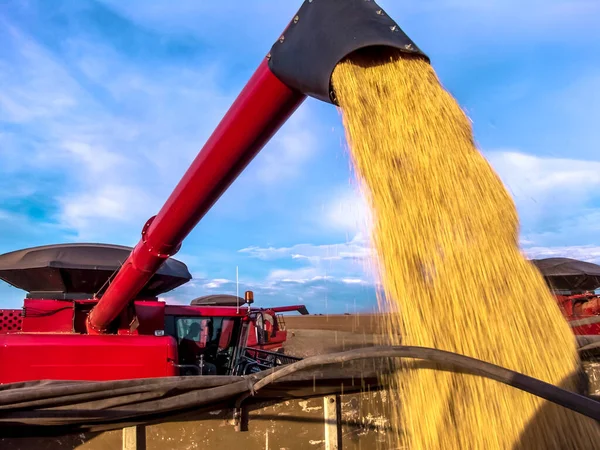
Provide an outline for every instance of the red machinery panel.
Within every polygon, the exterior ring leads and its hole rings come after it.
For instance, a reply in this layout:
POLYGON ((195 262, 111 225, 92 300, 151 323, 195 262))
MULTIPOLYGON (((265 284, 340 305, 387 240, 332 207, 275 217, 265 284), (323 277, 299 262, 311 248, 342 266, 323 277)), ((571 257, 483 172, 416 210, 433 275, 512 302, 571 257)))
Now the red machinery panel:
MULTIPOLYGON (((573 333, 578 336, 589 336, 596 335, 594 336, 600 335, 600 323, 585 325, 573 328, 573 333)), ((578 320, 599 317, 597 316, 589 316, 587 317, 581 317, 573 318, 572 317, 573 321, 578 320)))
POLYGON ((146 335, 154 335, 156 331, 164 331, 165 325, 165 303, 161 301, 134 301, 135 312, 139 321, 138 333, 146 335))
POLYGON ((23 332, 64 332, 68 333, 73 332, 74 310, 74 303, 71 301, 47 300, 43 299, 25 299, 24 304, 23 332))
POLYGON ((177 360, 176 340, 172 337, 99 335, 54 334, 6 334, 0 335, 0 383, 6 383, 44 379, 59 380, 79 380, 98 381, 175 376, 179 373, 174 365, 177 360))
POLYGON ((4 309, 0 311, 0 334, 14 332, 20 332, 22 328, 22 309, 4 309))
POLYGON ((565 295, 555 295, 561 311, 573 328, 572 329, 575 335, 600 335, 600 322, 591 320, 590 323, 579 326, 573 326, 574 323, 584 321, 587 319, 596 319, 600 318, 600 297, 593 293, 583 293, 585 294, 565 295))

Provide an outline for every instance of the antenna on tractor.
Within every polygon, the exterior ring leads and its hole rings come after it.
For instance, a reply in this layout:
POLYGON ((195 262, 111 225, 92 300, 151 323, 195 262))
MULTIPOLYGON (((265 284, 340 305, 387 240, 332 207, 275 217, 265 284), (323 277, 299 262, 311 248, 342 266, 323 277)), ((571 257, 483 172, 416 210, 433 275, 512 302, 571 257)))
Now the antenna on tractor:
POLYGON ((236 300, 237 306, 236 313, 239 314, 239 310, 240 306, 239 301, 239 275, 238 266, 236 266, 236 300))

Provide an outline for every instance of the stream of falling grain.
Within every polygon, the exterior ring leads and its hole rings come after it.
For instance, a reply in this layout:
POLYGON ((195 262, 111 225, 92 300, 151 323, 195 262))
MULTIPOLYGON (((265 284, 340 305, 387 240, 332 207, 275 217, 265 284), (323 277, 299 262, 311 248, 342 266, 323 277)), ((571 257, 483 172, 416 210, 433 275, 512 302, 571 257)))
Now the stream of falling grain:
MULTIPOLYGON (((453 98, 442 88, 432 67, 426 61, 393 53, 375 60, 358 54, 339 64, 333 75, 333 86, 340 105, 354 166, 371 206, 374 224, 372 236, 387 304, 380 308, 399 310, 401 316, 392 316, 387 327, 392 340, 401 328, 403 344, 433 347, 485 360, 575 391, 578 360, 574 338, 539 272, 521 255, 518 246, 518 218, 514 204, 502 183, 474 144, 470 122, 453 98)), ((445 371, 415 361, 403 363, 403 369, 393 376, 391 393, 396 399, 395 422, 402 431, 394 444, 411 450, 432 449, 464 450, 527 449, 600 449, 600 430, 594 421, 516 389, 479 377, 445 371)))

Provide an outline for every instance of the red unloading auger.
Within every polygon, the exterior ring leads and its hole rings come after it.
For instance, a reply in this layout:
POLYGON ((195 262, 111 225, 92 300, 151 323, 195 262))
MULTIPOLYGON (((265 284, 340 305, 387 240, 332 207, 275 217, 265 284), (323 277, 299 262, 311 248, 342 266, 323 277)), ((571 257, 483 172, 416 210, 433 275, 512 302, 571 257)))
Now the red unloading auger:
POLYGON ((336 65, 347 56, 356 51, 379 51, 383 48, 393 48, 418 57, 427 58, 399 27, 373 0, 306 0, 230 108, 160 211, 144 225, 141 239, 87 319, 88 333, 105 333, 111 324, 138 294, 167 258, 177 253, 184 239, 249 163, 308 96, 330 103, 336 103, 331 86, 331 76, 336 65))

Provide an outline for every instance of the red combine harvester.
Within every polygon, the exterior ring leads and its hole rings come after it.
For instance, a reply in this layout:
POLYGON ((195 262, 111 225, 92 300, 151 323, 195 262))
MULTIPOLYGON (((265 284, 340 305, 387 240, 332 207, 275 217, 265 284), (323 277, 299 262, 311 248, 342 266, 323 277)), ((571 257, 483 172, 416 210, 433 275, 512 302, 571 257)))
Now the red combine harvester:
POLYGON ((234 296, 214 295, 192 300, 191 306, 169 305, 157 300, 159 296, 189 281, 192 277, 184 263, 168 258, 138 295, 110 325, 105 334, 86 335, 86 319, 115 274, 131 253, 131 248, 111 245, 89 244, 67 244, 31 248, 0 255, 0 279, 28 292, 22 310, 0 310, 0 361, 12 361, 0 369, 0 382, 46 379, 63 379, 68 371, 70 379, 98 380, 195 374, 241 374, 297 359, 272 353, 281 350, 287 336, 283 319, 276 314, 289 311, 308 313, 303 305, 274 308, 252 308, 253 292, 247 291, 244 299, 234 296), (133 344, 136 350, 130 354, 126 353, 133 344), (39 353, 40 345, 46 351, 39 353))
MULTIPOLYGON (((63 246, 24 250, 4 255, 3 279, 28 291, 23 311, 2 311, 6 331, 0 338, 0 382, 48 379, 61 380, 107 380, 171 376, 188 372, 237 374, 284 361, 280 354, 268 354, 261 361, 249 360, 265 350, 254 348, 251 354, 245 353, 250 324, 258 321, 256 346, 273 348, 263 341, 266 313, 248 307, 216 306, 175 306, 156 301, 157 296, 185 282, 190 275, 181 263, 171 259, 179 250, 184 239, 249 163, 308 96, 335 104, 330 82, 332 72, 340 61, 353 52, 393 48, 413 57, 428 59, 400 28, 374 1, 354 0, 322 0, 305 2, 259 66, 159 212, 143 226, 141 241, 131 250, 106 246, 63 246), (206 344, 197 362, 186 341, 207 329, 206 344)), ((274 340, 285 338, 273 321, 271 335, 274 340)))
POLYGON ((275 323, 267 329, 269 311, 251 308, 252 294, 247 292, 244 306, 223 305, 220 299, 212 306, 206 297, 189 306, 166 305, 158 296, 190 280, 186 266, 173 259, 187 236, 241 172, 308 96, 333 104, 337 103, 329 81, 336 65, 353 52, 371 52, 378 55, 391 48, 413 58, 428 59, 374 0, 306 0, 255 72, 156 216, 144 225, 140 242, 131 250, 121 247, 77 244, 22 250, 1 256, 0 277, 28 291, 23 310, 2 311, 4 333, 0 335, 0 383, 18 382, 0 388, 0 425, 3 435, 42 436, 83 431, 103 431, 139 423, 151 423, 206 409, 234 408, 234 419, 242 430, 248 403, 367 391, 382 387, 381 375, 392 368, 387 364, 353 370, 347 366, 326 371, 322 367, 368 358, 409 358, 427 360, 501 382, 546 399, 599 421, 600 411, 597 401, 486 362, 433 348, 402 346, 361 348, 311 357, 271 372, 262 369, 298 360, 278 353, 248 347, 250 326, 257 326, 256 345, 266 348, 265 331, 275 340, 280 339, 275 323), (251 376, 208 376, 172 377, 181 374, 246 375, 251 376))

